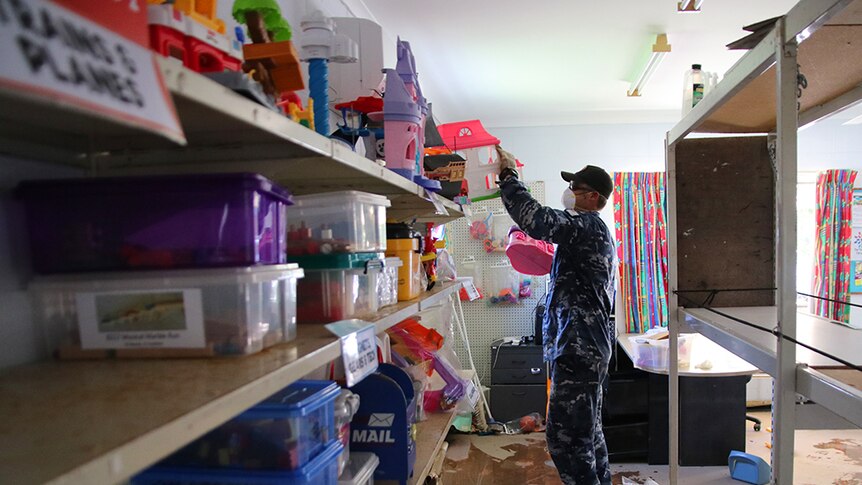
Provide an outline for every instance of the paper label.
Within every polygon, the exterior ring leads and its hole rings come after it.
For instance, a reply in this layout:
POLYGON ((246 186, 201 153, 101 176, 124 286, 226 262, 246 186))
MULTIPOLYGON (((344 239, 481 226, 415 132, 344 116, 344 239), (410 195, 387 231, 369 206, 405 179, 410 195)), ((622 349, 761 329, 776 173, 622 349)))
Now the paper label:
POLYGON ((478 389, 472 381, 468 381, 467 387, 465 395, 469 403, 471 408, 475 408, 480 396, 480 393, 478 389))
POLYGON ((173 104, 154 59, 155 54, 148 47, 130 39, 139 37, 141 31, 146 32, 146 4, 135 1, 121 3, 129 11, 123 19, 107 26, 75 12, 88 12, 88 16, 103 20, 102 3, 110 14, 116 16, 117 2, 89 1, 86 10, 77 2, 62 2, 79 7, 75 11, 47 0, 32 0, 22 1, 0 0, 0 83, 0 90, 28 93, 41 99, 48 99, 71 105, 81 110, 155 132, 181 143, 185 141, 173 104), (128 35, 119 34, 113 28, 128 35))
POLYGON ((166 289, 156 291, 81 293, 76 294, 76 300, 80 338, 83 349, 184 348, 202 348, 206 345, 201 293, 199 289, 166 289))
POLYGON ((435 209, 437 215, 448 215, 448 211, 442 201, 440 197, 435 193, 431 192, 426 189, 426 195, 428 200, 434 205, 435 209))
POLYGON ((325 327, 340 338, 345 377, 347 387, 351 387, 378 369, 376 332, 374 325, 360 320, 349 320, 325 325, 325 327))
POLYGON ((472 277, 471 279, 464 281, 463 285, 470 301, 474 301, 480 298, 480 294, 476 288, 473 282, 472 277))

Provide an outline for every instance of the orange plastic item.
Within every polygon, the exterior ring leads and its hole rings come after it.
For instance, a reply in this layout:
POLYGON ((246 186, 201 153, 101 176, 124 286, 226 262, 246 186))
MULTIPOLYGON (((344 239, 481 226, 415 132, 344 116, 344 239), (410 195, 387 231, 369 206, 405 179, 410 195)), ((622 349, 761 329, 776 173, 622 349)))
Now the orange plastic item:
POLYGON ((225 34, 226 29, 224 22, 216 17, 217 3, 215 0, 174 0, 174 8, 181 11, 194 20, 208 28, 221 34, 225 34))
POLYGON ((298 55, 291 41, 248 44, 243 45, 243 53, 245 61, 261 61, 267 68, 276 90, 280 92, 301 90, 305 88, 298 55))

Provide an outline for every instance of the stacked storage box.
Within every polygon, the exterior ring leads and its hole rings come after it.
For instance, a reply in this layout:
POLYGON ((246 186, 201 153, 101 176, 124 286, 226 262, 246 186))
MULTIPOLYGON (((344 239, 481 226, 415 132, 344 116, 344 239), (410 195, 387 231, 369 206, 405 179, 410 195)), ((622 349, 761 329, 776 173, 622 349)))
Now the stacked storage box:
POLYGON ((339 461, 344 449, 336 428, 336 400, 342 392, 336 383, 328 381, 297 381, 289 386, 176 452, 155 466, 133 478, 132 483, 136 485, 229 484, 297 484, 335 485, 339 475, 339 461))
POLYGON ((390 292, 380 290, 390 285, 392 261, 384 260, 381 253, 387 249, 386 230, 386 208, 390 206, 389 200, 382 196, 354 191, 345 191, 296 197, 288 212, 290 221, 288 232, 288 260, 299 264, 306 276, 298 285, 298 322, 303 323, 327 323, 339 320, 373 318, 381 307, 394 303, 390 292))
POLYGON ((258 174, 211 174, 207 175, 109 178, 25 182, 18 188, 27 213, 34 269, 41 274, 31 284, 37 316, 49 332, 49 340, 61 358, 195 356, 249 354, 295 337, 296 285, 303 271, 286 263, 287 209, 292 199, 288 191, 258 174))

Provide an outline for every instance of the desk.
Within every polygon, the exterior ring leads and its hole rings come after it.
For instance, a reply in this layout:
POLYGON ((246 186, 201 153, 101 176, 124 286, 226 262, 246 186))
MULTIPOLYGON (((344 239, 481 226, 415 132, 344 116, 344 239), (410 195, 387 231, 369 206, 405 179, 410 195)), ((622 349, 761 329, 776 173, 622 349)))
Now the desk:
MULTIPOLYGON (((695 334, 688 337, 693 339, 690 366, 680 370, 680 464, 687 466, 715 466, 726 465, 730 450, 745 450, 746 385, 750 377, 759 370, 701 335, 695 334), (714 365, 708 370, 697 369, 695 365, 707 359, 714 365)), ((648 381, 648 446, 647 460, 649 464, 668 464, 668 388, 667 369, 647 369, 634 366, 646 373, 648 381)), ((619 346, 631 361, 634 353, 627 334, 618 338, 619 346)), ((627 396, 615 396, 611 392, 608 399, 627 399, 627 396)))

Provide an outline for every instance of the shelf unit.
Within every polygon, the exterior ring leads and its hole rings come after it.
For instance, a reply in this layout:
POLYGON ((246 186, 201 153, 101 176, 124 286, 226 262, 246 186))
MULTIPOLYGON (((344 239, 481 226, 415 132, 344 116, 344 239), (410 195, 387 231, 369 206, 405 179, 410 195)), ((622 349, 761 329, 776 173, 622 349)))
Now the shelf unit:
MULTIPOLYGON (((0 411, 7 421, 0 429, 0 483, 115 483, 123 481, 297 379, 340 357, 339 341, 320 325, 301 325, 296 340, 247 357, 214 359, 64 362, 41 362, 0 371, 0 411)), ((135 125, 99 117, 49 96, 34 96, 0 87, 0 154, 80 169, 82 175, 99 177, 188 173, 259 172, 298 195, 354 189, 386 196, 393 203, 386 213, 390 220, 444 223, 464 216, 461 207, 330 140, 174 62, 157 56, 157 61, 187 140, 184 146, 135 125)), ((457 293, 462 281, 441 284, 416 299, 383 309, 374 323, 379 333, 406 318, 457 293)), ((418 455, 434 457, 450 424, 434 416, 419 427, 427 439, 419 444, 418 455)))
MULTIPOLYGON (((45 362, 14 368, 0 374, 0 414, 8 419, 0 429, 0 483, 116 483, 124 480, 303 376, 340 357, 340 343, 321 325, 299 325, 297 340, 245 357, 208 359, 63 362, 45 362)), ((454 294, 461 288, 461 281, 441 284, 418 298, 383 309, 374 323, 378 333, 454 294)), ((436 414, 419 428, 428 436, 438 432, 436 443, 419 442, 419 454, 435 454, 449 426, 442 427, 436 414)))
POLYGON ((185 147, 136 127, 86 114, 52 98, 36 98, 13 91, 0 90, 0 153, 79 167, 94 176, 221 172, 253 172, 260 173, 285 186, 297 195, 344 190, 359 190, 387 196, 392 204, 387 216, 400 221, 418 220, 443 223, 464 216, 459 205, 430 193, 420 186, 263 106, 249 100, 199 74, 159 56, 157 62, 174 102, 187 142, 185 147))
MULTIPOLYGON (((666 140, 666 168, 668 176, 668 224, 670 304, 670 362, 677 360, 677 341, 681 322, 685 321, 693 328, 775 377, 773 408, 774 427, 772 456, 773 482, 792 483, 796 392, 802 394, 856 424, 862 424, 862 392, 850 381, 854 371, 842 372, 818 371, 797 362, 797 346, 703 309, 683 308, 673 291, 679 290, 679 270, 677 208, 691 201, 677 201, 677 148, 690 133, 771 133, 775 183, 775 255, 776 307, 722 308, 722 312, 737 312, 742 319, 771 329, 778 325, 784 335, 805 341, 805 336, 812 328, 825 326, 797 314, 795 303, 797 129, 852 106, 862 100, 862 65, 846 60, 858 58, 862 36, 862 0, 802 0, 776 23, 772 31, 732 67, 710 95, 705 98, 668 132, 666 140), (797 101, 798 76, 801 72, 809 84, 797 101)), ((678 484, 678 399, 670 398, 670 483, 678 484)), ((678 370, 672 365, 669 382, 671 397, 678 394, 678 370)), ((800 350, 798 357, 804 362, 806 356, 800 350)))

